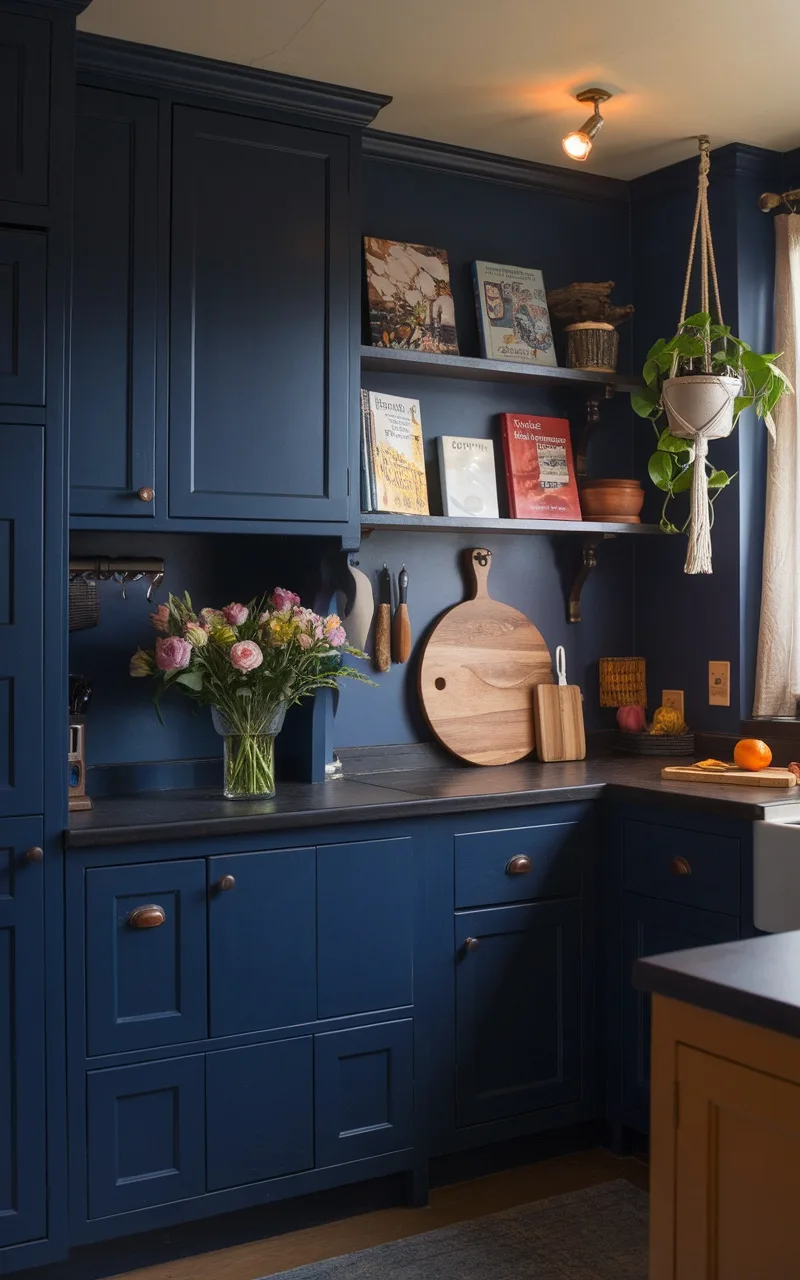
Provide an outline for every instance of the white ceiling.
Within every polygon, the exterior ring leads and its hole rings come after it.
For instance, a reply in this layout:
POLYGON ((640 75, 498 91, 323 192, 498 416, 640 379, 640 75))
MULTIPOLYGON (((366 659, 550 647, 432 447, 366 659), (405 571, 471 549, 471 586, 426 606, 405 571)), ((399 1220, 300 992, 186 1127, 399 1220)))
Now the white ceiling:
POLYGON ((659 5, 649 0, 434 0, 94 0, 78 21, 83 30, 393 95, 393 102, 378 115, 377 128, 554 164, 567 164, 559 140, 590 113, 570 96, 590 84, 612 89, 616 95, 604 110, 607 122, 584 169, 628 179, 694 153, 697 133, 709 133, 713 147, 736 141, 785 150, 800 144, 800 3, 790 0, 676 0, 659 5))

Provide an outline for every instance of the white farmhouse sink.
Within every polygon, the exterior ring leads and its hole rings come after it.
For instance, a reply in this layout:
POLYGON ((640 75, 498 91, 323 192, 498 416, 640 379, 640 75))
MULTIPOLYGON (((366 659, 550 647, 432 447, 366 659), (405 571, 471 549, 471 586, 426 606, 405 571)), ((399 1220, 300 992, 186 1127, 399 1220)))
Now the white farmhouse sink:
POLYGON ((757 929, 771 933, 800 930, 800 813, 796 804, 771 808, 769 819, 754 822, 753 870, 754 880, 754 924, 757 929))

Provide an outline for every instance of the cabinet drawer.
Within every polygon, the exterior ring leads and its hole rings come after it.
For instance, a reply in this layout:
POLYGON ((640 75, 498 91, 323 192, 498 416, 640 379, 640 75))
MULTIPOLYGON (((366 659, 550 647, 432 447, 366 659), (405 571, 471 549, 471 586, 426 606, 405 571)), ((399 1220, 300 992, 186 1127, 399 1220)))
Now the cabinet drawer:
POLYGON ((740 841, 734 837, 632 820, 627 820, 623 828, 623 888, 642 895, 738 916, 740 904, 740 841))
POLYGON ((89 1218, 96 1218, 151 1207, 202 1194, 205 1187, 204 1096, 204 1059, 202 1055, 90 1072, 87 1078, 87 1137, 89 1218))
POLYGON ((206 867, 202 859, 178 862, 91 869, 86 873, 86 978, 87 1048, 90 1056, 205 1039, 207 1032, 206 995, 206 867), (149 906, 153 911, 142 915, 140 910, 149 906))
POLYGON ((317 1167, 340 1164, 407 1148, 412 1145, 414 1081, 413 1068, 413 1022, 409 1019, 317 1035, 315 1039, 315 1122, 317 1167))
POLYGON ((581 843, 589 838, 583 824, 565 823, 532 827, 491 830, 456 835, 454 839, 455 857, 455 906, 461 908, 510 903, 548 897, 578 896, 581 885, 581 843))

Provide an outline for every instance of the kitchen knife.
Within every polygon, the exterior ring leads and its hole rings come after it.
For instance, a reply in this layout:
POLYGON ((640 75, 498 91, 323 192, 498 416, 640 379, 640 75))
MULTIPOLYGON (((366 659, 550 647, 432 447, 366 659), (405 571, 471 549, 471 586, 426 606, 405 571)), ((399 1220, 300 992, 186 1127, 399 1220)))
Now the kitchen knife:
POLYGON ((404 564, 398 577, 398 588, 399 602, 393 618, 392 645, 392 657, 394 662, 400 664, 406 663, 410 656, 412 644, 411 630, 407 602, 408 574, 404 564))
POLYGON ((391 578, 385 562, 379 577, 379 601, 375 617, 374 644, 373 661, 376 672, 387 672, 391 666, 391 578))

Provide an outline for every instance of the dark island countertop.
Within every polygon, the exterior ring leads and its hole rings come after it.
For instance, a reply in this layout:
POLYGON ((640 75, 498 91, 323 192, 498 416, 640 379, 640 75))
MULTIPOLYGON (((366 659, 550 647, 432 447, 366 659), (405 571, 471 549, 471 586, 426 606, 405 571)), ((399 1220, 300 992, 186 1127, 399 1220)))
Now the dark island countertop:
POLYGON ((664 782, 659 775, 664 761, 606 756, 579 762, 541 764, 530 762, 487 768, 446 764, 435 767, 363 771, 317 784, 282 783, 274 800, 257 801, 226 801, 216 789, 158 791, 122 797, 98 798, 92 811, 72 813, 65 843, 73 848, 284 830, 337 823, 381 820, 597 799, 601 796, 711 813, 735 819, 756 820, 777 805, 796 805, 800 820, 800 787, 788 790, 664 782))
POLYGON ((640 989, 693 1005, 768 1029, 800 1038, 800 931, 765 936, 682 951, 637 961, 634 970, 634 985, 640 989))

